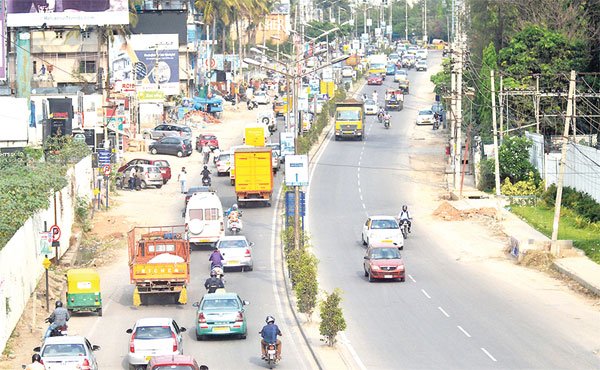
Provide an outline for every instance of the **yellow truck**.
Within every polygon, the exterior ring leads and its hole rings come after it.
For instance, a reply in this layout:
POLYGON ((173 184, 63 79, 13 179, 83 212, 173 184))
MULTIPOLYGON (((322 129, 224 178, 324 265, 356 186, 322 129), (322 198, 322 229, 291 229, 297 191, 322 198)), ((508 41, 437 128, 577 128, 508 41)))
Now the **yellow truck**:
POLYGON ((335 139, 336 141, 342 138, 353 138, 359 140, 363 140, 364 136, 364 122, 365 118, 364 111, 364 101, 352 99, 348 99, 336 104, 335 119, 335 139))
POLYGON ((237 203, 241 207, 247 202, 261 202, 269 206, 273 190, 272 151, 270 147, 257 147, 255 148, 242 148, 236 149, 234 153, 235 173, 235 190, 237 198, 237 203))

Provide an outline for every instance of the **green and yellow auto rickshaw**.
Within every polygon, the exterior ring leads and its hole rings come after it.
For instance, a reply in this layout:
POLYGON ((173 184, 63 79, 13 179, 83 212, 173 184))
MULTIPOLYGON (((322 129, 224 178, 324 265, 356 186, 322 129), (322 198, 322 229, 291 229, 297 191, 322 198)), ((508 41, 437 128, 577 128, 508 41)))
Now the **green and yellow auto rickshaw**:
POLYGON ((67 302, 66 307, 70 313, 84 311, 93 311, 97 312, 99 316, 102 316, 102 303, 100 289, 100 277, 93 269, 85 268, 83 269, 72 269, 67 271, 67 302))

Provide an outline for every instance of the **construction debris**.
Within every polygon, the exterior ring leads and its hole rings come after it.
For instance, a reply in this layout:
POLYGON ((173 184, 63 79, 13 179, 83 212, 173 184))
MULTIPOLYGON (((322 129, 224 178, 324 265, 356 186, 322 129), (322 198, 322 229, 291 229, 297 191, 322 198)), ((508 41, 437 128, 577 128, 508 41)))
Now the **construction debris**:
POLYGON ((495 208, 489 207, 475 208, 463 210, 459 210, 453 207, 449 202, 445 201, 433 212, 433 215, 447 221, 458 221, 463 220, 477 216, 485 216, 493 218, 496 218, 497 213, 495 208))

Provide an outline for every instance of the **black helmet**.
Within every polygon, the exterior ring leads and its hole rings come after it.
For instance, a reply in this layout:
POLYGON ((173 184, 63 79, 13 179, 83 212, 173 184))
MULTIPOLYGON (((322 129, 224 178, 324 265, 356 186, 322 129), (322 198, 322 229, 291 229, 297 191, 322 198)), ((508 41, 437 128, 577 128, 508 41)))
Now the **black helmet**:
POLYGON ((205 164, 203 168, 206 169, 207 169, 207 166, 205 164))
POLYGON ((403 205, 402 209, 404 210, 402 211, 407 211, 407 205, 403 205))
POLYGON ((267 324, 272 323, 276 322, 275 321, 275 318, 272 316, 270 315, 266 317, 266 320, 265 320, 267 324))
POLYGON ((41 356, 37 353, 32 356, 32 363, 36 362, 40 362, 41 360, 41 356))
POLYGON ((210 275, 212 277, 216 277, 217 275, 216 271, 215 270, 211 270, 210 275))
POLYGON ((59 300, 60 301, 56 301, 55 306, 56 308, 63 307, 63 302, 59 300))

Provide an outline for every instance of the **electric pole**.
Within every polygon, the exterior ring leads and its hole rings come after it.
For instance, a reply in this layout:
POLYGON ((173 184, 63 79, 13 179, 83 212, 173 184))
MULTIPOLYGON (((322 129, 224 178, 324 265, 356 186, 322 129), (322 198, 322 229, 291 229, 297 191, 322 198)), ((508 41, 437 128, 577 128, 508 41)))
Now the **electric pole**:
MULTIPOLYGON (((455 124, 456 130, 455 148, 454 175, 454 187, 457 189, 461 175, 460 168, 462 144, 461 132, 462 120, 462 80, 463 58, 463 33, 461 21, 456 22, 457 30, 456 34, 457 38, 455 52, 457 59, 456 67, 457 71, 456 80, 456 91, 455 116, 456 120, 455 124)), ((462 7, 461 12, 462 14, 462 7)))
POLYGON ((567 109, 565 116, 565 122, 561 155, 560 170, 557 184, 557 188, 552 235, 551 250, 555 256, 560 256, 560 247, 557 242, 558 238, 558 232, 560 217, 560 213, 562 198, 563 183, 566 163, 568 136, 570 125, 573 118, 575 89, 576 81, 576 72, 571 70, 570 78, 567 109))
POLYGON ((405 40, 408 41, 408 0, 405 0, 405 40))
POLYGON ((428 40, 427 27, 427 0, 422 0, 424 1, 423 14, 423 40, 426 44, 428 40))
POLYGON ((496 100, 495 83, 494 70, 490 70, 491 82, 492 106, 493 116, 492 114, 493 132, 494 158, 495 176, 496 198, 497 206, 497 210, 499 214, 500 208, 500 202, 501 192, 500 183, 499 160, 498 135, 497 124, 496 115, 497 117, 496 108, 496 100))

